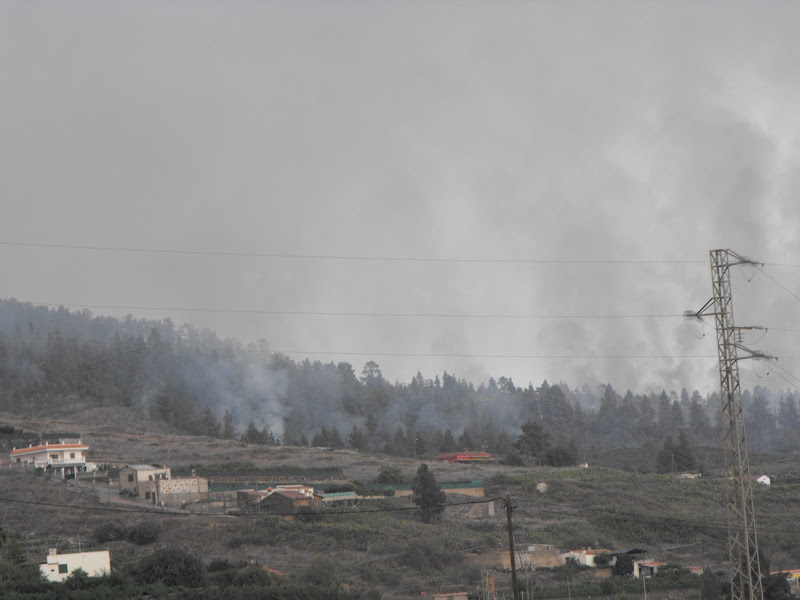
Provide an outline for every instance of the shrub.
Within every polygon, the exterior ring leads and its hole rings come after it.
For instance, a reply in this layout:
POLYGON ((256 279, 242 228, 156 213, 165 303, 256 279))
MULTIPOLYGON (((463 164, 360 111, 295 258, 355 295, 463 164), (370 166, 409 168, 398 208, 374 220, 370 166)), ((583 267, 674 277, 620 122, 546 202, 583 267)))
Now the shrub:
POLYGON ((297 509, 296 518, 297 520, 303 523, 315 523, 321 521, 321 516, 315 512, 313 508, 305 506, 302 506, 297 509))
POLYGON ((148 522, 143 522, 135 525, 128 530, 127 536, 130 541, 138 545, 143 545, 153 543, 158 539, 160 532, 160 525, 152 520, 148 522))
POLYGON ((574 449, 563 446, 554 446, 547 449, 543 458, 545 464, 556 466, 568 466, 576 464, 577 460, 577 454, 574 449))
POLYGON ((302 572, 301 576, 303 583, 325 586, 329 586, 335 583, 337 579, 338 565, 330 557, 323 555, 318 555, 313 558, 311 562, 302 572))
POLYGON ((463 554, 447 550, 440 542, 433 540, 421 540, 410 543, 405 551, 401 555, 402 564, 413 569, 423 572, 442 572, 446 567, 463 562, 463 554))
POLYGON ((94 532, 94 538, 100 543, 105 543, 113 541, 124 540, 127 536, 127 532, 125 528, 117 523, 113 522, 106 522, 97 527, 94 532))
POLYGON ((135 575, 137 580, 141 583, 150 583, 161 582, 168 586, 200 587, 206 584, 207 576, 205 567, 200 559, 189 553, 178 549, 160 549, 145 557, 138 564, 135 575))
POLYGON ((232 585, 239 587, 250 586, 255 586, 264 587, 272 585, 273 581, 271 575, 261 567, 257 565, 249 565, 239 570, 233 578, 232 585))
POLYGON ((64 582, 64 585, 71 590, 81 590, 88 589, 91 585, 88 573, 81 568, 78 568, 69 575, 64 582))
POLYGON ((523 466, 524 462, 521 456, 517 453, 512 452, 508 454, 500 461, 502 465, 511 466, 523 466))
POLYGON ((239 561, 233 562, 225 558, 213 558, 207 568, 208 573, 213 572, 231 569, 237 570, 243 568, 248 564, 244 561, 239 561))
POLYGON ((611 558, 608 553, 603 553, 595 556, 594 561, 595 566, 603 568, 608 566, 611 558))
POLYGON ((376 477, 374 482, 387 485, 401 485, 405 483, 405 478, 403 477, 401 469, 399 467, 383 466, 379 471, 378 475, 376 477))
POLYGON ((618 556, 617 555, 617 560, 612 569, 612 573, 615 577, 631 575, 634 569, 634 565, 633 558, 628 554, 623 554, 618 556))
POLYGON ((600 582, 600 590, 603 595, 611 595, 614 591, 614 585, 610 579, 606 579, 600 582))

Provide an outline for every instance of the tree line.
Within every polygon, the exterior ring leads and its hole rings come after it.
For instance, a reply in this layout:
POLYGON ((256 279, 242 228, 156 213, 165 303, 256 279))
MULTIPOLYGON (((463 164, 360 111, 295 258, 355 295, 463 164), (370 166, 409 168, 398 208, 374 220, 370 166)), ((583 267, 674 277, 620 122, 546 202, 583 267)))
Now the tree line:
MULTIPOLYGON (((477 385, 446 372, 425 378, 419 371, 407 382, 388 382, 376 361, 367 361, 359 371, 348 362, 297 361, 283 354, 270 352, 266 341, 245 346, 233 340, 219 340, 213 332, 163 321, 95 317, 88 311, 71 312, 0 300, 0 410, 15 412, 41 412, 79 402, 94 405, 131 407, 179 432, 241 440, 250 444, 326 446, 420 458, 446 452, 480 449, 503 456, 535 456, 552 464, 572 464, 595 450, 649 446, 706 444, 719 438, 719 397, 685 390, 655 393, 617 392, 611 385, 571 387, 565 383, 520 386, 504 375, 477 385)), ((791 452, 800 449, 800 418, 797 391, 757 388, 743 392, 750 448, 757 451, 791 452)), ((671 465, 676 451, 670 450, 671 465)))

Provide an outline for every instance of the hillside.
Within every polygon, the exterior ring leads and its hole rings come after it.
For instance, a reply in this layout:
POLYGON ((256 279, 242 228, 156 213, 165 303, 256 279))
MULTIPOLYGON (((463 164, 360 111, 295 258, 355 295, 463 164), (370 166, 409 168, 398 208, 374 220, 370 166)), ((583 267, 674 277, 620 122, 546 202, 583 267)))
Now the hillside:
MULTIPOLYGON (((29 560, 39 561, 48 548, 104 547, 112 550, 115 568, 123 569, 159 546, 184 548, 210 562, 215 559, 255 562, 289 574, 299 574, 319 555, 334 559, 340 582, 378 589, 388 597, 398 598, 458 589, 479 590, 481 572, 507 549, 505 512, 498 501, 491 517, 483 504, 448 507, 441 523, 420 523, 413 511, 395 510, 411 506, 406 499, 398 498, 356 508, 339 509, 304 523, 266 516, 257 519, 224 515, 139 513, 120 515, 103 504, 103 484, 65 482, 4 470, 0 474, 4 500, 0 505, 0 522, 24 540, 29 560), (97 529, 120 520, 128 526, 153 522, 160 532, 157 541, 142 545, 120 540, 100 545, 96 535, 97 529)), ((699 565, 722 570, 727 554, 722 479, 681 480, 669 475, 644 474, 600 466, 588 468, 508 467, 496 464, 462 465, 433 462, 429 464, 438 481, 483 480, 488 498, 511 495, 516 507, 513 516, 517 544, 547 543, 564 550, 588 547, 647 549, 647 557, 684 566, 699 565)), ((158 462, 173 467, 247 462, 262 468, 323 466, 341 469, 341 481, 370 481, 384 465, 399 467, 409 480, 420 463, 411 459, 337 452, 313 448, 274 448, 153 431, 134 434, 126 427, 119 432, 88 426, 84 434, 95 461, 158 462)), ((762 545, 774 568, 788 569, 800 566, 800 546, 791 530, 800 515, 800 484, 792 479, 789 461, 770 462, 777 483, 755 489, 762 545)), ((560 573, 544 570, 525 574, 529 585, 537 585, 544 596, 558 594, 565 584, 560 573)), ((598 585, 590 573, 571 574, 571 585, 598 585)), ((499 587, 508 589, 508 573, 496 572, 499 587)), ((463 496, 448 496, 447 503, 469 502, 476 499, 463 496)), ((48 427, 75 427, 75 421, 48 422, 48 427)))
MULTIPOLYGON (((43 420, 85 414, 108 413, 103 419, 139 425, 144 418, 150 429, 228 439, 245 437, 251 444, 295 446, 321 445, 410 458, 466 449, 483 450, 515 460, 517 453, 554 466, 596 460, 597 456, 613 450, 657 448, 668 442, 694 447, 719 438, 717 393, 703 395, 692 388, 659 392, 616 391, 611 385, 586 386, 581 381, 519 385, 503 375, 472 383, 451 373, 410 373, 407 381, 388 382, 376 361, 368 360, 361 367, 345 362, 323 364, 271 352, 267 340, 245 346, 234 340, 221 340, 212 332, 166 320, 118 319, 0 299, 0 410, 43 420), (520 441, 524 424, 532 425, 527 440, 520 441)), ((800 412, 794 391, 758 387, 742 391, 750 449, 759 452, 791 453, 800 449, 800 412)), ((688 457, 691 470, 705 468, 703 456, 688 457)), ((655 451, 649 464, 630 465, 637 470, 655 470, 655 451)))

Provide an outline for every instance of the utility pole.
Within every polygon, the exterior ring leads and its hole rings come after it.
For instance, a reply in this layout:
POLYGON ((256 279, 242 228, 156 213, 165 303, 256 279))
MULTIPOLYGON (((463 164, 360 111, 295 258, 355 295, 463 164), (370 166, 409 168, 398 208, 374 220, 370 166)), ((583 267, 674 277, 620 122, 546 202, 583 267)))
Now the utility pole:
POLYGON ((765 354, 748 349, 741 342, 739 331, 747 329, 764 329, 759 327, 735 327, 733 315, 730 267, 737 265, 761 266, 761 264, 729 250, 711 250, 710 258, 713 295, 703 308, 693 314, 689 310, 685 316, 699 318, 707 314, 714 314, 719 361, 723 439, 725 458, 725 475, 728 480, 727 505, 729 550, 731 582, 731 600, 763 600, 763 592, 754 508, 739 378, 738 361, 744 358, 774 358, 765 354), (747 355, 739 358, 738 351, 747 355), (713 307, 713 313, 705 312, 713 307))
POLYGON ((519 595, 517 583, 514 547, 512 520, 511 515, 514 508, 512 504, 510 494, 507 494, 504 502, 507 512, 508 533, 509 545, 509 551, 511 567, 513 596, 514 600, 519 600, 519 595))

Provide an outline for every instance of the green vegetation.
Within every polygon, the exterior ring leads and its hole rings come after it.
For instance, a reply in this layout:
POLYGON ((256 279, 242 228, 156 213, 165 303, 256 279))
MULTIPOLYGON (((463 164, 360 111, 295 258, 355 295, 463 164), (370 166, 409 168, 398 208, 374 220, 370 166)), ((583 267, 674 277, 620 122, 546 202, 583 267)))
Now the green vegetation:
POLYGON ((379 471, 375 479, 375 483, 390 485, 402 485, 407 483, 406 477, 405 479, 400 468, 391 466, 382 466, 379 471))
POLYGON ((428 468, 427 464, 422 463, 419 467, 412 483, 412 489, 413 491, 412 500, 416 506, 420 508, 420 513, 421 519, 425 522, 438 521, 445 509, 442 505, 446 502, 446 495, 428 468))
POLYGON ((322 556, 314 558, 309 566, 295 580, 271 575, 258 565, 216 561, 207 566, 197 557, 180 549, 161 549, 147 555, 128 568, 100 577, 90 577, 80 569, 75 571, 62 583, 50 583, 42 576, 37 565, 16 564, 6 559, 0 561, 0 595, 6 600, 112 600, 147 597, 171 600, 380 600, 379 592, 360 589, 348 589, 339 585, 336 575, 338 568, 329 558, 322 556))

